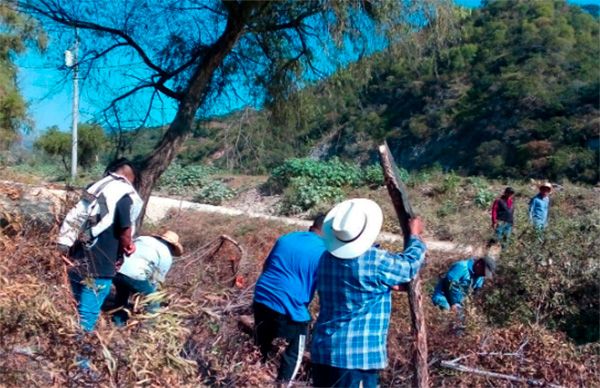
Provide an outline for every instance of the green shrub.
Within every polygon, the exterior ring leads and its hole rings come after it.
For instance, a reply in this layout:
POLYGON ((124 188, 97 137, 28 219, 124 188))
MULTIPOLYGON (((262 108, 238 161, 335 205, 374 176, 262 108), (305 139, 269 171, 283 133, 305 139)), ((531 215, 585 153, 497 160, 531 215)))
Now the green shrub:
POLYGON ((167 191, 170 194, 181 195, 202 187, 210 183, 211 181, 210 175, 216 172, 215 168, 198 165, 194 165, 182 166, 178 164, 172 164, 161 177, 158 184, 159 189, 167 191))
POLYGON ((461 182, 461 178, 455 172, 451 172, 447 174, 443 174, 443 177, 441 181, 441 185, 437 186, 437 191, 441 194, 451 194, 455 193, 459 186, 461 182))
POLYGON ((313 180, 322 186, 341 187, 356 187, 363 183, 362 172, 358 166, 348 163, 343 162, 336 158, 324 162, 306 158, 299 159, 288 159, 280 166, 274 169, 269 180, 269 186, 276 191, 281 192, 290 185, 292 179, 301 177, 313 180))
POLYGON ((482 178, 476 177, 469 178, 469 183, 473 186, 475 190, 475 194, 474 201, 477 206, 484 209, 488 208, 491 204, 495 197, 495 193, 490 190, 489 186, 482 178))
POLYGON ((230 188, 224 183, 221 181, 215 180, 203 186, 197 193, 194 198, 194 201, 204 203, 215 205, 220 205, 224 201, 231 199, 235 196, 235 191, 230 188))
POLYGON ((447 200, 436 210, 436 215, 441 218, 445 217, 449 215, 454 214, 458 212, 458 208, 457 204, 453 201, 449 200, 447 200))
POLYGON ((382 169, 379 164, 368 165, 364 170, 363 175, 363 179, 364 183, 370 186, 380 186, 384 184, 384 178, 382 169))
MULTIPOLYGON (((518 322, 542 324, 551 329, 559 329, 564 331, 578 343, 598 341, 600 334, 598 317, 600 313, 598 294, 600 290, 598 279, 600 275, 600 266, 596 258, 599 248, 598 225, 583 217, 579 219, 561 219, 551 223, 548 229, 540 236, 531 228, 527 230, 501 254, 498 273, 486 294, 484 309, 490 321, 500 325, 518 322)), ((599 219, 596 211, 592 219, 599 219)))
POLYGON ((288 215, 302 212, 310 209, 318 205, 325 204, 332 204, 342 199, 344 195, 343 191, 340 187, 326 186, 322 185, 315 179, 304 177, 297 177, 292 179, 289 187, 285 190, 282 205, 281 212, 288 215))

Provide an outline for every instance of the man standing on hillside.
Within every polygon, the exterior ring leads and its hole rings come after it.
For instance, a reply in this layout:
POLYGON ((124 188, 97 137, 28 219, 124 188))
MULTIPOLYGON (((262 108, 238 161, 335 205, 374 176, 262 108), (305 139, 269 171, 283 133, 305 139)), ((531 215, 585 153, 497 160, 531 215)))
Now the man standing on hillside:
MULTIPOLYGON (((115 308, 122 308, 113 314, 113 322, 118 325, 124 325, 129 317, 128 313, 124 308, 128 307, 129 298, 131 294, 139 293, 146 296, 155 292, 159 282, 164 282, 167 273, 170 269, 174 256, 181 256, 183 252, 183 247, 179 242, 179 237, 175 232, 165 231, 164 233, 150 236, 140 236, 134 240, 136 249, 133 254, 124 258, 124 263, 120 268, 113 281, 116 288, 115 308)), ((147 312, 154 312, 159 306, 157 302, 151 302, 147 308, 147 312)))
POLYGON ((492 227, 495 232, 496 238, 502 245, 504 247, 509 241, 513 225, 513 215, 514 211, 513 202, 514 191, 511 187, 507 187, 502 195, 493 202, 491 211, 492 227))
POLYGON ((373 247, 382 225, 383 217, 381 209, 375 202, 367 199, 351 199, 338 204, 327 214, 323 226, 323 237, 327 251, 323 256, 319 265, 317 288, 319 295, 320 310, 313 334, 311 356, 313 372, 313 385, 319 387, 377 387, 379 380, 379 372, 387 366, 387 339, 391 309, 391 291, 408 282, 416 276, 424 260, 426 247, 420 236, 424 229, 419 218, 410 219, 411 238, 407 247, 402 253, 392 253, 373 247))
POLYGON ((318 264, 325 248, 321 233, 324 216, 318 214, 308 232, 293 232, 280 237, 276 242, 265 262, 262 273, 256 284, 253 307, 254 311, 256 339, 265 362, 272 348, 272 343, 275 338, 285 338, 288 344, 281 358, 277 379, 278 383, 289 385, 295 377, 300 367, 304 351, 306 338, 311 317, 308 307, 314 295, 318 264))
POLYGON ((58 245, 61 252, 69 255, 75 265, 69 269, 68 273, 74 297, 77 303, 81 327, 85 333, 93 331, 101 310, 102 305, 110 290, 111 284, 123 255, 130 255, 135 252, 135 246, 132 240, 136 220, 140 213, 142 202, 133 186, 136 176, 133 165, 124 157, 111 163, 106 169, 104 178, 90 186, 86 191, 83 199, 67 214, 59 232, 58 245))
POLYGON ((539 193, 530 200, 529 209, 529 219, 537 231, 543 231, 547 227, 548 221, 549 206, 550 204, 549 196, 552 190, 552 186, 548 181, 539 186, 539 193))

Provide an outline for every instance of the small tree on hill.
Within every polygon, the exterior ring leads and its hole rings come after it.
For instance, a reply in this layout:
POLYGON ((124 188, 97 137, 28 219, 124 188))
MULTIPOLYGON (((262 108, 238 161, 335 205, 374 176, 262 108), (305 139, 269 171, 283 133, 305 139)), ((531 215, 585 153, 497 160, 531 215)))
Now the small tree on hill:
MULTIPOLYGON (((89 168, 96 162, 103 151, 107 143, 103 128, 96 124, 80 124, 78 127, 78 162, 85 168, 89 168)), ((66 171, 70 170, 69 160, 71 155, 71 134, 60 131, 58 127, 54 126, 47 129, 47 131, 36 140, 33 146, 49 155, 60 159, 66 171)))

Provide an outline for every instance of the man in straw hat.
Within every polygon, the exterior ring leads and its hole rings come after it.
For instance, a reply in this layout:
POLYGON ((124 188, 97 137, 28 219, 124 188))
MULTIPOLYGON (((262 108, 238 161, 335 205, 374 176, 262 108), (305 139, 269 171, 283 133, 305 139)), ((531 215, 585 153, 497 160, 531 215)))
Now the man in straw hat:
POLYGON ((536 229, 540 231, 546 228, 548 222, 549 204, 550 206, 549 195, 552 190, 552 185, 548 182, 543 182, 539 187, 539 191, 537 195, 533 197, 530 201, 529 208, 529 217, 530 221, 536 229))
MULTIPOLYGON (((130 295, 136 293, 148 295, 156 291, 159 282, 164 282, 167 273, 172 265, 172 256, 182 256, 183 248, 179 241, 179 237, 175 232, 168 230, 163 233, 150 236, 141 236, 135 239, 136 251, 132 255, 125 257, 124 262, 113 281, 116 289, 115 308, 121 308, 113 314, 113 321, 118 325, 123 325, 129 317, 128 312, 122 308, 127 307, 130 295)), ((158 306, 158 302, 148 304, 148 311, 153 312, 158 306)))
POLYGON ((262 273, 256 284, 253 308, 254 312, 256 340, 265 362, 272 349, 272 343, 275 338, 285 338, 288 343, 281 357, 277 379, 279 384, 288 385, 294 380, 302 361, 311 316, 308 307, 314 295, 319 260, 326 249, 320 234, 325 216, 321 214, 316 216, 309 230, 289 233, 280 237, 276 242, 265 262, 262 273))
POLYGON ((338 204, 326 216, 323 228, 323 237, 327 251, 321 259, 318 272, 317 289, 319 294, 320 312, 314 329, 311 354, 313 366, 313 385, 321 387, 374 387, 378 385, 380 371, 387 366, 387 338, 391 308, 391 291, 400 285, 408 282, 416 276, 423 262, 427 248, 420 236, 424 230, 420 218, 410 219, 411 238, 403 253, 391 253, 373 246, 382 226, 383 216, 381 209, 374 201, 367 199, 351 199, 338 204))

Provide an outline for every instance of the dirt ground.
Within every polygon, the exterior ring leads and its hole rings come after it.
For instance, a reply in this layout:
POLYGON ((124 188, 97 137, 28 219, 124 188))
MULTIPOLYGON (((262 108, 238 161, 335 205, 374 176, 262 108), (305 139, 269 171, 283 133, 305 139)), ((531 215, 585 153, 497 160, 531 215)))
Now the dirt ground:
MULTIPOLYGON (((106 315, 101 318, 96 336, 78 340, 76 314, 64 275, 65 266, 53 246, 57 224, 35 225, 20 217, 3 218, 0 229, 0 379, 5 386, 131 386, 135 385, 256 387, 269 386, 273 383, 277 364, 276 357, 263 366, 246 323, 250 320, 253 289, 263 262, 277 237, 298 227, 271 220, 191 212, 174 212, 146 232, 169 228, 179 232, 186 251, 183 257, 176 260, 159 297, 163 306, 157 315, 143 313, 143 301, 136 302, 127 328, 114 328, 106 315), (94 374, 82 376, 73 363, 82 342, 90 346, 94 374)), ((438 311, 426 298, 424 302, 427 322, 431 385, 445 387, 516 386, 508 381, 442 367, 442 360, 479 370, 488 371, 570 387, 600 386, 598 344, 575 346, 562 333, 550 331, 539 326, 511 323, 501 327, 489 322, 479 305, 484 294, 470 301, 466 310, 466 328, 459 330, 454 315, 438 311)), ((388 342, 389 366, 383 371, 381 385, 385 387, 409 386, 412 373, 410 354, 412 339, 408 306, 405 294, 395 292, 388 342)), ((429 296, 439 276, 451 262, 463 258, 461 254, 432 252, 422 272, 424 290, 429 296)), ((299 381, 299 385, 309 385, 310 354, 306 353, 299 381)), ((386 249, 400 250, 398 243, 384 243, 386 249)), ((318 311, 318 302, 311 307, 315 315, 318 311)))

